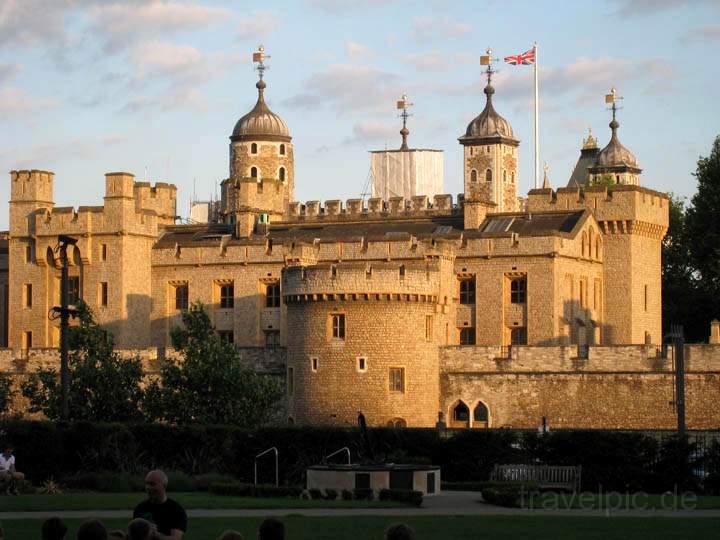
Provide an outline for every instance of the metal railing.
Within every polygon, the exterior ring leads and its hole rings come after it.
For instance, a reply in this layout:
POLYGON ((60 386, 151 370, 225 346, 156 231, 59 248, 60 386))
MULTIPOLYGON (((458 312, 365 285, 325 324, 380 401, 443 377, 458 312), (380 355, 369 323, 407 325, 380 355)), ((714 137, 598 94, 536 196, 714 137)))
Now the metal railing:
POLYGON ((278 454, 278 450, 276 447, 272 447, 255 456, 254 465, 254 485, 257 485, 257 468, 258 458, 262 457, 262 456, 271 452, 274 452, 275 456, 275 484, 277 488, 279 485, 279 477, 278 454))
POLYGON ((348 465, 351 465, 351 453, 349 447, 346 446, 326 456, 325 456, 324 460, 325 462, 330 458, 342 452, 346 451, 347 453, 347 457, 348 465))

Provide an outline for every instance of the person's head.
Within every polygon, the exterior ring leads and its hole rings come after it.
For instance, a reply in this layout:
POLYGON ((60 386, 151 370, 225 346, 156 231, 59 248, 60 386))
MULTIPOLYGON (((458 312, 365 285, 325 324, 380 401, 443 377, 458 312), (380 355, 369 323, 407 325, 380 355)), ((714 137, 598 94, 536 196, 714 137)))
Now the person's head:
POLYGON ((151 538, 152 534, 152 526, 150 522, 141 518, 136 518, 129 523, 127 529, 127 536, 129 540, 147 540, 151 538))
POLYGON ((245 540, 242 534, 236 531, 232 530, 225 530, 216 540, 245 540))
POLYGON ((59 517, 53 517, 48 519, 42 524, 41 535, 43 540, 63 540, 66 536, 67 532, 67 528, 59 517))
POLYGON ((261 524, 258 531, 258 540, 284 540, 284 527, 283 523, 276 519, 270 518, 266 518, 261 524))
POLYGON ((77 540, 108 540, 107 530, 99 520, 89 520, 80 525, 76 536, 77 540))
POLYGON ((14 450, 13 445, 9 444, 4 445, 3 454, 6 458, 8 458, 12 455, 14 450))
POLYGON ((166 499, 166 493, 168 482, 168 477, 162 470, 153 470, 148 473, 145 479, 145 490, 148 496, 148 499, 153 502, 164 502, 166 499))
POLYGON ((401 523, 399 524, 395 524, 388 527, 385 533, 385 540, 415 540, 415 533, 413 529, 406 525, 401 523))

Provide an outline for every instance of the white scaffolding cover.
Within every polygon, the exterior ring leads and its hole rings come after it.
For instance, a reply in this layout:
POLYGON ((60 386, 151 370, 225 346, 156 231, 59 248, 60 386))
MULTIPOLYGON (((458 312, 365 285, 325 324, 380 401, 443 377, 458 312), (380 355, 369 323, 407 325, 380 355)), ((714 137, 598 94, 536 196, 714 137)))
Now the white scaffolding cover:
POLYGON ((444 165, 443 150, 433 150, 411 149, 412 150, 375 151, 371 152, 372 197, 377 197, 387 200, 391 197, 403 197, 407 200, 416 195, 427 195, 431 201, 434 195, 444 193, 443 187, 444 165))

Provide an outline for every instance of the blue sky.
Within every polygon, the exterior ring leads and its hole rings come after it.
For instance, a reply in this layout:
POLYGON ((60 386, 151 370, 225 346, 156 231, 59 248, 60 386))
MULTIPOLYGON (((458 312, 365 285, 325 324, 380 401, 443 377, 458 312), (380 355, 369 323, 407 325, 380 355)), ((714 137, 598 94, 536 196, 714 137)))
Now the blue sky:
MULTIPOLYGON (((619 115, 621 142, 635 153, 644 171, 640 181, 647 187, 689 196, 696 190, 692 173, 699 155, 707 155, 714 137, 720 133, 719 70, 713 55, 720 44, 720 2, 697 0, 622 0, 562 2, 315 0, 288 2, 145 2, 0 0, 0 171, 31 168, 55 171, 55 199, 57 206, 102 205, 105 172, 123 170, 153 181, 170 181, 178 186, 179 213, 186 216, 195 181, 198 198, 206 198, 228 174, 228 138, 236 121, 252 107, 257 97, 250 53, 262 42, 271 56, 266 95, 271 108, 287 121, 295 147, 297 200, 348 198, 360 195, 370 170, 368 150, 400 146, 395 100, 405 91, 415 104, 409 126, 411 146, 445 150, 445 192, 456 194, 462 191, 460 135, 484 106, 484 81, 477 57, 490 45, 498 57, 524 52, 537 40, 540 47, 541 87, 541 161, 548 161, 553 186, 566 184, 589 125, 604 146, 609 138, 609 115, 602 98, 613 84, 625 99, 619 115)), ((520 141, 520 191, 526 192, 532 181, 532 68, 497 65, 495 108, 511 123, 520 141)), ((9 199, 9 174, 0 185, 0 199, 9 199)), ((0 228, 7 228, 8 205, 0 205, 0 228)))

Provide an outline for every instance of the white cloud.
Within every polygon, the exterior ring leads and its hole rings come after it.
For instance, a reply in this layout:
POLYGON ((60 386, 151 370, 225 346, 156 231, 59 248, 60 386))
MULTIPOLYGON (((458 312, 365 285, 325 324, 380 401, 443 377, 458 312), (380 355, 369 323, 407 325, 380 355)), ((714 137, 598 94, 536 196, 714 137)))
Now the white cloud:
POLYGON ((14 78, 21 70, 21 66, 18 64, 0 64, 0 85, 14 78))
POLYGON ((130 57, 135 71, 140 78, 156 77, 163 78, 169 77, 181 79, 199 79, 207 72, 208 68, 207 62, 202 53, 193 47, 178 45, 167 42, 144 42, 135 47, 130 57))
POLYGON ((60 104, 57 100, 49 99, 38 99, 30 98, 17 88, 12 87, 8 87, 0 90, 0 116, 7 119, 20 117, 24 118, 40 111, 58 107, 60 104))
POLYGON ((314 7, 323 11, 333 14, 338 14, 359 9, 366 8, 370 6, 383 6, 392 3, 392 0, 309 0, 309 4, 314 7))
POLYGON ((0 46, 25 46, 43 42, 63 41, 65 37, 63 21, 67 11, 72 6, 71 2, 59 0, 52 2, 48 2, 41 0, 4 0, 0 5, 0 46))
POLYGON ((305 91, 286 100, 285 103, 291 106, 301 108, 318 108, 329 105, 337 108, 340 112, 347 111, 370 110, 379 111, 392 110, 396 99, 402 92, 397 76, 368 66, 352 64, 338 64, 330 66, 327 71, 313 74, 304 84, 305 91))
POLYGON ((249 16, 241 21, 238 27, 236 36, 238 40, 255 39, 263 37, 278 29, 282 24, 280 16, 276 11, 255 11, 249 16))
POLYGON ((712 24, 689 30, 681 37, 681 41, 686 42, 707 42, 720 41, 720 24, 712 24))
POLYGON ((353 131, 352 135, 344 140, 342 144, 350 144, 362 142, 385 141, 392 139, 396 139, 400 142, 399 127, 385 122, 366 121, 357 123, 353 127, 353 131))
POLYGON ((413 53, 403 56, 403 61, 421 71, 446 71, 451 69, 460 64, 466 64, 470 62, 470 55, 466 53, 447 53, 436 51, 432 51, 424 53, 413 53))
POLYGON ((681 7, 695 7, 701 4, 717 5, 716 0, 616 0, 615 2, 618 6, 617 14, 621 16, 641 16, 652 15, 662 11, 674 9, 681 7))
POLYGON ((345 42, 346 54, 351 60, 355 60, 364 57, 366 57, 372 54, 369 48, 361 44, 351 41, 345 42))
POLYGON ((413 18, 413 28, 411 32, 411 37, 417 41, 422 42, 426 42, 438 39, 447 39, 459 37, 470 32, 472 28, 469 24, 457 21, 447 17, 418 16, 413 18))

